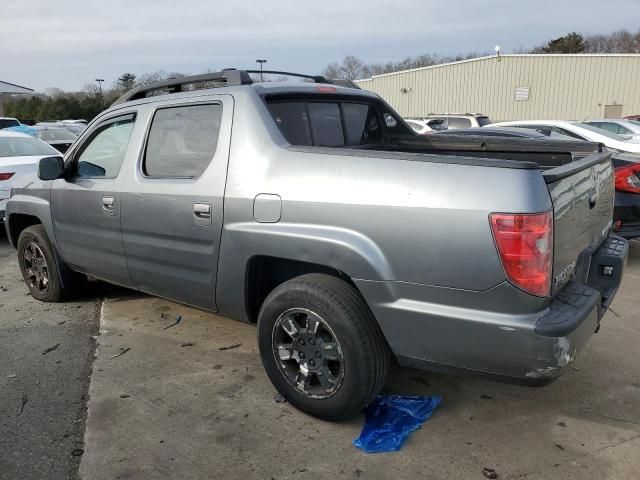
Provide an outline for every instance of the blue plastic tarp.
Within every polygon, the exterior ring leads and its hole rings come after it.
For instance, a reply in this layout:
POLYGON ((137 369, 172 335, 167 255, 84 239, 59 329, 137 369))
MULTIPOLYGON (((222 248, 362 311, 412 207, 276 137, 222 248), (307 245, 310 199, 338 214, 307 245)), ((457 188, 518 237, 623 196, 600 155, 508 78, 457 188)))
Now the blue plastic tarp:
POLYGON ((35 137, 37 136, 37 130, 29 126, 25 125, 21 125, 17 126, 9 127, 2 129, 2 131, 10 131, 22 133, 35 137))
POLYGON ((441 401, 441 397, 433 396, 382 395, 375 398, 373 402, 364 410, 366 421, 360 436, 353 441, 354 445, 368 453, 390 452, 399 450, 412 432, 421 427, 423 423, 431 417, 434 411, 441 401))

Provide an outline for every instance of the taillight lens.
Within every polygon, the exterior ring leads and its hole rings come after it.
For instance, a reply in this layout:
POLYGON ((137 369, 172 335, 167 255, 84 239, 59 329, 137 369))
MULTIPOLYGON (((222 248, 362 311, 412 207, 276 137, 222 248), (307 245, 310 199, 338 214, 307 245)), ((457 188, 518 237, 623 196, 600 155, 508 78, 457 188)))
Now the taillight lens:
POLYGON ((615 189, 618 191, 634 193, 640 193, 640 164, 633 164, 615 168, 615 189))
POLYGON ((5 181, 10 179, 14 174, 15 173, 0 173, 0 181, 5 181))
POLYGON ((527 292, 539 296, 550 296, 552 276, 553 242, 553 219, 551 211, 537 214, 511 214, 495 213, 490 215, 490 222, 497 248, 506 274, 509 280, 518 287, 527 292))

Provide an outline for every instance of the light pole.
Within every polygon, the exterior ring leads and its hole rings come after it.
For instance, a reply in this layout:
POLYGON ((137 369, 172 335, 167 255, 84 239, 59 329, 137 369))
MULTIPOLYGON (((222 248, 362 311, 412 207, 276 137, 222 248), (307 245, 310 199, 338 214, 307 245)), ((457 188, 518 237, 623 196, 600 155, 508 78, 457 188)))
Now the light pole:
POLYGON ((263 73, 262 75, 263 68, 263 64, 267 63, 267 60, 265 59, 256 59, 256 63, 259 63, 260 65, 261 82, 263 82, 263 73))
POLYGON ((104 110, 104 100, 102 88, 102 82, 104 82, 104 79, 98 78, 97 78, 94 80, 98 83, 99 87, 100 96, 101 102, 101 110, 104 110))

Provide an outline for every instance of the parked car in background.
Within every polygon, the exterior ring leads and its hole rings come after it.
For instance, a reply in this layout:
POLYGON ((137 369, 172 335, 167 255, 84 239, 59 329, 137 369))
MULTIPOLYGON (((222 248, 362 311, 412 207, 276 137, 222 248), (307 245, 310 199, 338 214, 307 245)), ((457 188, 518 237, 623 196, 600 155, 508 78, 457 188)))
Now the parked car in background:
POLYGON ((640 237, 640 155, 630 154, 614 154, 612 160, 614 168, 615 180, 614 222, 613 229, 617 234, 625 238, 636 238, 640 237))
POLYGON ((624 119, 629 120, 640 121, 640 115, 632 115, 624 117, 624 119))
POLYGON ((443 123, 443 129, 451 129, 474 128, 482 127, 491 123, 491 121, 488 116, 478 113, 453 113, 439 114, 431 113, 420 118, 424 120, 432 119, 441 120, 443 123))
POLYGON ((424 120, 405 119, 406 123, 417 133, 422 135, 423 134, 428 134, 434 131, 432 129, 424 120))
POLYGON ((53 147, 61 153, 65 153, 75 140, 78 137, 65 128, 58 126, 53 126, 38 124, 33 127, 36 131, 37 137, 53 147))
POLYGON ((576 122, 553 120, 531 120, 529 121, 521 121, 501 122, 492 124, 492 127, 512 127, 530 129, 549 134, 554 133, 577 139, 601 143, 614 151, 630 153, 640 153, 640 143, 633 140, 627 140, 618 135, 584 123, 576 122))
POLYGON ((620 119, 606 119, 602 120, 591 120, 583 122, 584 123, 607 131, 619 135, 628 140, 633 138, 640 139, 640 122, 632 120, 620 119))
POLYGON ((52 128, 62 128, 72 133, 77 137, 86 129, 86 124, 82 123, 71 123, 62 121, 64 122, 40 122, 35 125, 38 126, 52 128))
POLYGON ((63 123, 63 128, 64 128, 75 135, 78 136, 87 128, 87 125, 82 123, 63 123))
POLYGON ((447 121, 442 119, 438 119, 421 117, 407 117, 406 120, 411 120, 416 121, 423 122, 433 131, 439 131, 447 129, 447 121))
POLYGON ((11 127, 16 127, 21 125, 21 124, 16 118, 6 117, 0 117, 0 130, 11 127))
POLYGON ((12 186, 25 184, 29 181, 36 180, 37 163, 41 158, 60 155, 55 149, 38 139, 22 133, 2 131, 0 129, 0 221, 4 220, 6 203, 9 197, 12 186))
POLYGON ((256 324, 259 352, 270 380, 291 404, 313 415, 336 420, 358 414, 382 389, 392 353, 401 365, 424 368, 463 369, 538 382, 560 376, 597 329, 620 284, 628 251, 628 242, 610 233, 614 192, 611 154, 598 143, 495 138, 479 142, 473 138, 417 135, 379 95, 331 84, 321 77, 302 76, 315 82, 253 82, 249 71, 226 71, 164 81, 131 90, 97 117, 65 156, 40 160, 39 181, 17 190, 7 206, 6 229, 31 296, 42 301, 58 301, 88 275, 256 324), (561 167, 542 169, 538 161, 557 160, 561 167), (191 85, 224 86, 188 91, 191 85))
POLYGON ((88 123, 86 120, 82 119, 75 119, 77 120, 69 119, 65 119, 67 120, 62 120, 61 123, 72 125, 82 125, 86 126, 88 123))

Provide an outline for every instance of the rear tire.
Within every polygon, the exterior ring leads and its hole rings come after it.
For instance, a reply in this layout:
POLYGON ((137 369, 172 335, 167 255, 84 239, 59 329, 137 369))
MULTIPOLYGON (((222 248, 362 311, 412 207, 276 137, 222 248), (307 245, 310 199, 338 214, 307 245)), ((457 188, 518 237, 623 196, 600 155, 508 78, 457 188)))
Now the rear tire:
POLYGON ((262 305, 258 320, 258 342, 263 364, 268 375, 275 387, 292 405, 305 412, 324 419, 337 420, 348 418, 357 414, 381 391, 389 366, 389 351, 376 321, 364 300, 354 287, 342 280, 325 274, 306 274, 281 284, 270 293, 262 305))
POLYGON ((72 291, 72 287, 82 284, 86 280, 85 276, 69 270, 66 266, 61 265, 65 272, 65 287, 63 288, 59 266, 53 249, 43 225, 33 225, 23 230, 18 238, 17 247, 20 270, 31 295, 35 299, 46 302, 59 302, 72 291))

